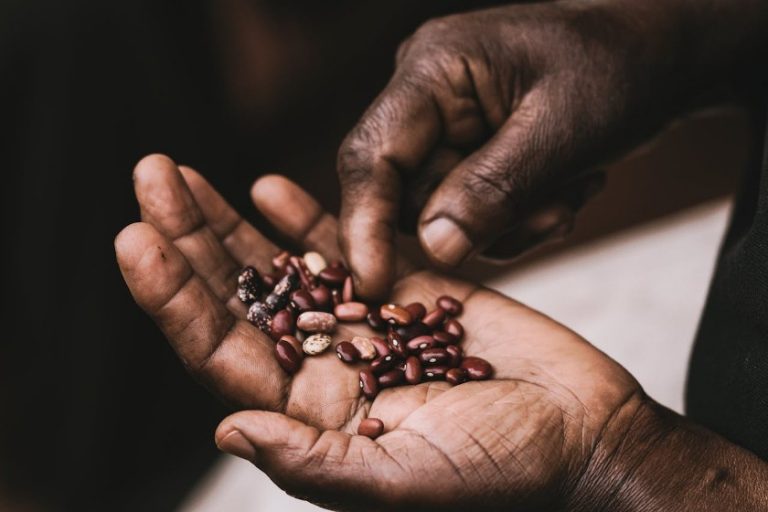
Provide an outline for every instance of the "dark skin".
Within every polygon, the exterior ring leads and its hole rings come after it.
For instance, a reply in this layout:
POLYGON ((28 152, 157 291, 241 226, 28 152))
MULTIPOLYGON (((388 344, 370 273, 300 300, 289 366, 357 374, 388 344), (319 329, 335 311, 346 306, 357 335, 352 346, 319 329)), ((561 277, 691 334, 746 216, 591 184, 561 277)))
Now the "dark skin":
MULTIPOLYGON (((118 262, 136 302, 157 322, 189 371, 215 394, 242 411, 224 420, 216 432, 217 445, 223 450, 252 461, 290 493, 337 510, 461 510, 480 505, 485 510, 691 510, 762 510, 767 504, 768 467, 748 452, 656 405, 624 369, 573 332, 549 318, 491 290, 415 268, 401 259, 393 300, 430 302, 445 293, 464 299, 465 353, 489 359, 495 367, 495 379, 452 387, 441 381, 385 390, 371 403, 359 397, 356 370, 339 362, 332 351, 308 360, 292 379, 275 363, 272 341, 244 319, 244 309, 234 295, 237 271, 248 263, 266 271, 279 248, 242 219, 200 175, 161 156, 151 156, 137 165, 134 182, 144 221, 126 227, 115 240, 118 262), (384 420, 386 433, 374 441, 354 434, 361 419, 370 416, 384 420)), ((257 181, 251 194, 258 209, 287 239, 332 258, 338 257, 337 223, 305 192, 281 176, 267 176, 257 181)), ((356 334, 371 334, 366 325, 356 324, 340 328, 335 341, 356 334)))

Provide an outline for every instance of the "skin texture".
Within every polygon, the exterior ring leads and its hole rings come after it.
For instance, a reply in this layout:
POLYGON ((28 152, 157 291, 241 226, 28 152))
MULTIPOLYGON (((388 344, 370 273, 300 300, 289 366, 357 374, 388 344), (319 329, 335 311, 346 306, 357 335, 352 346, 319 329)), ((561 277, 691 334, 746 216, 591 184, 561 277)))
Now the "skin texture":
POLYGON ((439 267, 453 267, 478 253, 498 259, 510 258, 546 239, 564 235, 571 229, 576 210, 601 187, 601 175, 586 173, 653 134, 673 116, 705 100, 701 98, 726 83, 742 82, 746 69, 764 68, 767 44, 764 27, 768 17, 766 2, 743 0, 644 2, 617 0, 575 0, 507 6, 445 17, 427 22, 399 48, 394 76, 346 138, 339 151, 338 169, 342 190, 340 243, 362 296, 384 297, 391 285, 398 226, 417 232, 424 253, 439 267))
MULTIPOLYGON (((685 447, 721 457, 713 461, 684 462, 688 476, 701 469, 703 483, 722 458, 742 471, 725 489, 742 498, 743 478, 757 472, 754 483, 767 476, 760 462, 709 433, 699 433, 677 416, 663 411, 645 396, 636 381, 621 367, 576 334, 542 314, 487 289, 414 268, 401 259, 393 296, 394 301, 431 303, 443 293, 463 299, 464 311, 460 318, 466 329, 465 354, 485 358, 495 366, 495 379, 451 387, 443 381, 383 390, 371 404, 359 396, 357 368, 340 363, 332 349, 320 356, 305 358, 302 369, 291 379, 274 361, 272 340, 244 320, 244 308, 235 297, 236 274, 247 263, 267 272, 271 258, 281 250, 238 216, 198 173, 161 156, 150 156, 136 167, 134 181, 143 221, 126 227, 115 240, 118 263, 135 300, 156 322, 193 376, 234 407, 248 409, 223 420, 215 436, 219 448, 252 461, 288 492, 338 510, 460 510, 479 505, 485 510, 660 510, 673 510, 667 501, 655 508, 633 508, 639 496, 648 505, 643 493, 657 485, 656 495, 678 497, 691 486, 668 490, 658 475, 659 458, 678 476, 669 461, 681 458, 685 447), (383 420, 386 432, 375 440, 355 434, 360 420, 370 416, 383 420), (657 452, 667 446, 672 455, 657 452)), ((340 256, 336 241, 337 223, 308 194, 283 177, 269 175, 257 181, 251 193, 258 209, 288 240, 333 259, 340 256)), ((335 334, 335 342, 370 332, 366 326, 346 324, 335 334)), ((754 503, 749 501, 728 502, 719 496, 715 504, 754 503)))

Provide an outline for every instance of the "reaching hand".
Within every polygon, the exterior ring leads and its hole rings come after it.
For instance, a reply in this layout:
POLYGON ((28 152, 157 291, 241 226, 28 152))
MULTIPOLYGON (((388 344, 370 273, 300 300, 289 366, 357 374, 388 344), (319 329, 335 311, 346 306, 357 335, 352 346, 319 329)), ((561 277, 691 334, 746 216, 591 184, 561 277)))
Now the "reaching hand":
MULTIPOLYGON (((333 508, 406 509, 438 507, 442 510, 529 508, 557 509, 584 497, 575 494, 594 470, 596 449, 628 428, 628 423, 647 406, 637 382, 622 368, 570 330, 543 315, 488 289, 425 271, 415 271, 402 259, 393 292, 394 301, 433 303, 437 296, 448 294, 464 300, 465 354, 486 358, 496 368, 494 380, 452 386, 442 381, 385 389, 370 403, 359 395, 357 369, 340 363, 331 349, 321 356, 306 358, 300 371, 290 378, 274 360, 272 340, 245 320, 245 309, 235 296, 236 277, 241 266, 252 265, 265 273, 279 248, 242 219, 201 176, 189 168, 179 168, 166 157, 152 156, 142 161, 135 170, 135 186, 143 221, 126 227, 116 239, 117 260, 135 300, 159 325, 191 374, 234 407, 252 410, 237 413, 222 422, 216 436, 219 447, 251 460, 287 491, 333 508), (375 440, 355 435, 358 423, 368 415, 382 419, 386 433, 375 440)), ((337 223, 312 197, 285 178, 270 175, 257 181, 251 193, 257 208, 287 239, 306 250, 318 251, 331 259, 340 257, 336 235, 337 223)), ((366 325, 342 325, 334 341, 357 334, 371 335, 366 325)))

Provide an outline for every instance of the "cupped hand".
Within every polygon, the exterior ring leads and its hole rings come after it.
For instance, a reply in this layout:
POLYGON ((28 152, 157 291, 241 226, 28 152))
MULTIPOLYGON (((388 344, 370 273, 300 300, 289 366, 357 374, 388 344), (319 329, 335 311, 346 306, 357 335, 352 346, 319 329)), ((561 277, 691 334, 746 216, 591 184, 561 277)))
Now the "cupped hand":
POLYGON ((338 170, 342 188, 341 245, 361 295, 372 298, 384 297, 391 286, 398 228, 416 231, 425 254, 439 267, 452 267, 479 253, 495 259, 508 259, 544 241, 561 238, 572 229, 575 212, 602 187, 602 175, 593 169, 654 131, 672 113, 675 95, 676 57, 666 43, 675 32, 643 3, 561 1, 514 5, 450 16, 427 22, 399 48, 394 77, 347 136, 339 151, 338 170))
MULTIPOLYGON (((448 294, 463 300, 464 354, 486 358, 496 369, 493 380, 451 386, 442 381, 383 390, 372 403, 359 396, 358 368, 340 363, 332 349, 320 356, 306 358, 300 371, 291 378, 275 362, 272 340, 245 320, 245 309, 235 296, 237 271, 244 265, 253 265, 265 273, 279 248, 240 217, 200 175, 161 156, 151 156, 142 161, 135 170, 135 186, 143 221, 124 228, 115 241, 119 265, 136 302, 156 321, 191 374, 227 402, 242 410, 223 421, 215 435, 220 448, 251 460, 289 493, 338 509, 417 509, 464 510, 469 506, 509 510, 511 506, 554 510, 569 503, 593 464, 593 453, 604 439, 619 434, 645 402, 641 388, 626 371, 573 332, 540 313, 488 289, 426 271, 416 271, 401 259, 392 299, 401 303, 419 301, 431 305, 439 295, 448 294), (358 423, 365 417, 381 418, 386 432, 375 440, 355 435, 358 423)), ((340 257, 336 239, 337 221, 303 190, 283 177, 269 176, 259 179, 251 191, 256 207, 287 239, 303 249, 319 251, 330 259, 340 257)), ((345 324, 334 337, 334 343, 356 334, 371 334, 366 325, 345 324)))

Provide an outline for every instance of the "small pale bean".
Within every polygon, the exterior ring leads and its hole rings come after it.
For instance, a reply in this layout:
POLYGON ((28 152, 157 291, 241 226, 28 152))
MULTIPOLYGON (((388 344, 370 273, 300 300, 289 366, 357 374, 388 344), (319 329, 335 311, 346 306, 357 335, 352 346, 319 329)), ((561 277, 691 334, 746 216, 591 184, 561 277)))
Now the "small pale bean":
POLYGON ((305 339, 302 345, 304 353, 311 356, 317 355, 325 351, 331 344, 332 340, 330 335, 317 333, 310 336, 305 339))

